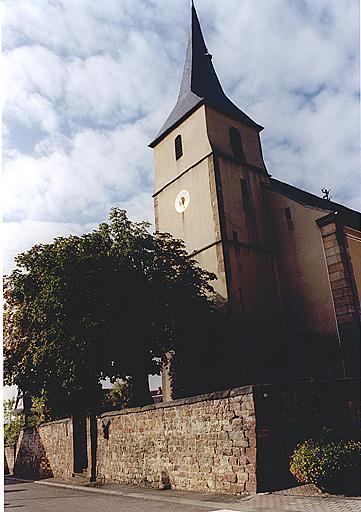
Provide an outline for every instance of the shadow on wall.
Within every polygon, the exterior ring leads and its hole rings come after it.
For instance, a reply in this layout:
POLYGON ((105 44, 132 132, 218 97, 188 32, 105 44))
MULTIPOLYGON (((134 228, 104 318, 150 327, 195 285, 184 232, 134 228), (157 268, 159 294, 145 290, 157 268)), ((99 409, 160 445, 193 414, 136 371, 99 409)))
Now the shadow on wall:
POLYGON ((160 480, 159 489, 162 490, 170 489, 171 488, 170 477, 167 471, 163 470, 161 472, 161 476, 160 480))
POLYGON ((19 438, 16 453, 13 472, 15 476, 24 477, 29 477, 37 479, 49 478, 54 476, 48 459, 37 428, 25 428, 19 438))
POLYGON ((255 386, 254 391, 257 419, 257 470, 258 492, 265 492, 278 490, 299 485, 289 471, 289 459, 296 445, 308 439, 319 441, 322 436, 336 436, 329 441, 341 439, 359 439, 360 389, 360 381, 356 379, 280 384, 269 386, 265 385, 255 386))

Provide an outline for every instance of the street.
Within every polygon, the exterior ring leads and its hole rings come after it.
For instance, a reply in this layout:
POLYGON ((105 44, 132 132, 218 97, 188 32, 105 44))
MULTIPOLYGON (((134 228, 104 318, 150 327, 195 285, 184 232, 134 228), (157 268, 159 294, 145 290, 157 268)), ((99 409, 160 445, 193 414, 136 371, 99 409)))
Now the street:
POLYGON ((48 512, 51 508, 51 512, 82 512, 86 511, 97 512, 136 512, 140 511, 153 512, 189 512, 210 511, 215 509, 196 506, 185 506, 166 502, 152 501, 134 498, 129 498, 121 496, 111 496, 60 488, 43 486, 32 483, 16 483, 7 481, 5 484, 5 510, 22 509, 23 512, 48 512))
POLYGON ((15 480, 5 479, 5 510, 10 512, 14 509, 23 509, 19 512, 61 512, 136 512, 214 512, 216 509, 205 504, 198 506, 186 504, 181 504, 137 498, 132 498, 121 496, 112 496, 101 494, 40 485, 35 483, 21 482, 15 480))
MULTIPOLYGON (((123 491, 123 495, 104 494, 98 491, 93 492, 89 489, 74 489, 17 480, 10 477, 5 477, 5 512, 20 508, 19 512, 150 512, 230 512, 234 511, 247 512, 361 512, 361 499, 325 497, 286 496, 275 493, 258 494, 250 497, 210 495, 193 493, 180 494, 175 492, 151 491, 140 488, 136 490, 129 488, 129 493, 123 491)), ((110 493, 113 487, 108 487, 110 493)))

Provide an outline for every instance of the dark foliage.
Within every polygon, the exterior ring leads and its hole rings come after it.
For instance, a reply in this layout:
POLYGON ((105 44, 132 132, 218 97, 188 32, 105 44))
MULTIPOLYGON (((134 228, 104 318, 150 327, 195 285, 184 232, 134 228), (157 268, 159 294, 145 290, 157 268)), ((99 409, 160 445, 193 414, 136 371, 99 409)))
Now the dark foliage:
POLYGON ((195 344, 197 316, 210 314, 212 310, 210 279, 214 276, 199 268, 193 260, 187 257, 183 242, 166 234, 150 235, 147 223, 132 223, 122 210, 112 209, 109 223, 102 223, 98 229, 89 234, 59 238, 50 244, 37 245, 16 258, 17 268, 6 280, 5 297, 4 375, 6 384, 15 384, 32 396, 38 396, 45 388, 54 416, 62 415, 73 409, 97 408, 103 399, 99 380, 108 377, 112 380, 132 377, 134 404, 143 404, 151 401, 147 384, 148 374, 156 371, 154 359, 161 358, 166 351, 188 344, 195 344))

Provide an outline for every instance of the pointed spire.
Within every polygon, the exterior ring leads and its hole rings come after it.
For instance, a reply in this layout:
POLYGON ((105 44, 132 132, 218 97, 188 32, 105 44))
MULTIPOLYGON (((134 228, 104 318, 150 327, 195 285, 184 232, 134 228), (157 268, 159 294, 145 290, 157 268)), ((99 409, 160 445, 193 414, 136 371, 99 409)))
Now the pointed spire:
POLYGON ((212 63, 212 55, 209 53, 204 40, 193 0, 191 0, 191 21, 190 34, 187 49, 182 79, 178 98, 175 106, 154 140, 149 146, 153 147, 174 128, 202 104, 206 104, 215 108, 229 116, 260 131, 264 128, 257 124, 228 99, 223 90, 212 63))

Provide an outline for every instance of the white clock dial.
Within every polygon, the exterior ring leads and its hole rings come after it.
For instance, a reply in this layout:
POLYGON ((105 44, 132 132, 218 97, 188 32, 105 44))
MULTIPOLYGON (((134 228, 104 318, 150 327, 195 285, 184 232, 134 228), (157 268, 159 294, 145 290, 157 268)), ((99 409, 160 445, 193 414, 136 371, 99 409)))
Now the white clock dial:
POLYGON ((183 190, 178 193, 178 194, 175 200, 175 208, 178 213, 183 213, 187 208, 189 204, 190 200, 190 195, 188 191, 187 190, 183 190))

